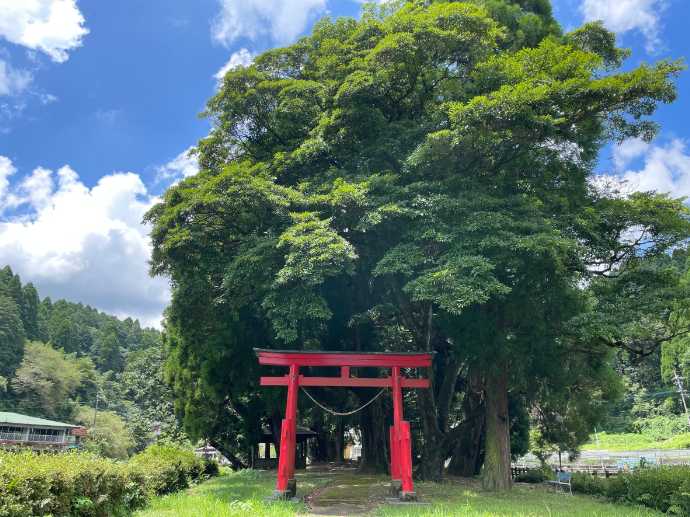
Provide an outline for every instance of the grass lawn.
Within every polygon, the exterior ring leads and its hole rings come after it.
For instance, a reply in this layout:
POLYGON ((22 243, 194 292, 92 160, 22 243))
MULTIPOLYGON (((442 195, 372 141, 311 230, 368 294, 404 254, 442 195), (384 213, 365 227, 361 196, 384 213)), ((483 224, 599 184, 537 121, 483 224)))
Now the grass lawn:
MULTIPOLYGON (((298 475, 298 496, 315 493, 310 503, 318 515, 352 515, 368 509, 367 515, 378 517, 426 516, 509 517, 563 516, 582 517, 642 517, 663 516, 658 512, 641 508, 610 504, 585 496, 556 493, 535 485, 518 485, 510 493, 497 495, 480 491, 476 482, 464 480, 451 480, 443 484, 417 483, 416 488, 424 504, 410 506, 392 505, 385 502, 386 478, 382 476, 366 476, 359 478, 355 473, 310 473, 298 475)), ((273 492, 275 472, 244 471, 237 473, 228 473, 183 492, 158 498, 147 508, 136 513, 134 517, 216 517, 263 516, 274 517, 310 515, 310 510, 305 503, 281 502, 266 502, 265 498, 273 492)))
POLYGON ((432 506, 415 508, 403 508, 396 506, 382 506, 375 511, 374 516, 381 517, 421 516, 513 517, 648 517, 665 515, 660 512, 645 508, 611 504, 583 495, 570 495, 535 485, 517 484, 510 493, 502 494, 487 493, 480 490, 476 484, 464 480, 457 482, 453 481, 444 484, 418 483, 416 488, 423 501, 432 502, 432 506))
POLYGON ((599 444, 592 441, 586 444, 581 448, 585 450, 633 451, 639 450, 658 449, 679 449, 690 448, 690 433, 683 433, 662 441, 656 441, 644 434, 632 433, 608 434, 603 432, 598 434, 599 444))
MULTIPOLYGON (((185 491, 157 498, 145 509, 136 513, 134 517, 196 517, 201 516, 216 517, 273 516, 278 517, 299 515, 306 513, 306 506, 302 503, 277 501, 268 503, 264 500, 271 495, 275 484, 275 473, 246 470, 239 472, 224 471, 222 475, 185 491)), ((329 477, 316 475, 300 476, 298 483, 298 497, 301 498, 330 481, 329 477)))

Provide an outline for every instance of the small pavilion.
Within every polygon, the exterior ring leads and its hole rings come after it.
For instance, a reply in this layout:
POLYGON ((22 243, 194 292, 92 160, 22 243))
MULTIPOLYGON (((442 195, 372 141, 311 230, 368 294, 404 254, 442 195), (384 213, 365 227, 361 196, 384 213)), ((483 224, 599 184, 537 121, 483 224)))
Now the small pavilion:
MULTIPOLYGON (((279 448, 272 433, 267 429, 263 429, 260 441, 255 450, 254 455, 253 465, 255 469, 272 470, 278 468, 278 452, 279 448)), ((295 468, 300 469, 306 468, 306 461, 308 450, 308 440, 317 438, 317 433, 305 427, 297 426, 296 435, 296 447, 295 468)))

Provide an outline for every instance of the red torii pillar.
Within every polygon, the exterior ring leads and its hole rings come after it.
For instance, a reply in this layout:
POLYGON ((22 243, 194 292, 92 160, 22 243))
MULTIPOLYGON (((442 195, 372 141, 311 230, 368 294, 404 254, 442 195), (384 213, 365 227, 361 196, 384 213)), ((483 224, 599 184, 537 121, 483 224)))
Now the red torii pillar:
POLYGON ((394 485, 399 488, 401 499, 408 500, 415 498, 412 473, 411 438, 409 422, 403 420, 402 388, 430 388, 429 379, 411 379, 401 375, 401 368, 431 367, 432 353, 379 353, 286 351, 255 349, 260 365, 288 366, 290 373, 281 377, 260 377, 261 386, 287 386, 288 390, 285 417, 282 421, 276 496, 283 498, 295 497, 296 492, 295 467, 297 402, 299 386, 344 387, 370 387, 391 388, 393 401, 393 425, 390 430, 391 475, 394 485), (341 377, 306 377, 298 372, 302 366, 322 366, 341 367, 341 377), (359 378, 350 376, 350 367, 368 367, 391 368, 391 376, 384 378, 359 378))

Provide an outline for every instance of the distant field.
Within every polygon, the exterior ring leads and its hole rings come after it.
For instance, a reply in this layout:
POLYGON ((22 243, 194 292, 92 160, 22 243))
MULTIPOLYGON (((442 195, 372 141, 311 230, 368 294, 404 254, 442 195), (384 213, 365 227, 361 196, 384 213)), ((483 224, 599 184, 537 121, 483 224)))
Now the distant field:
POLYGON ((595 443, 594 439, 582 447, 583 450, 632 451, 654 449, 681 449, 690 448, 690 433, 685 433, 677 435, 669 439, 661 441, 656 441, 645 435, 636 433, 607 434, 603 432, 598 434, 598 443, 595 443))

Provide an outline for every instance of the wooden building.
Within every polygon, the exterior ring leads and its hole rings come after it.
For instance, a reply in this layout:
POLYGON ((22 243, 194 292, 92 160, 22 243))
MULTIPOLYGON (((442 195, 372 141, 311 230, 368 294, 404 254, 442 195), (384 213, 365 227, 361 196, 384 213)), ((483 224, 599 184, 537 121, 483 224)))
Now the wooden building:
POLYGON ((86 429, 80 426, 9 412, 0 412, 0 448, 29 448, 35 450, 66 450, 78 448, 82 437, 86 436, 86 429))

